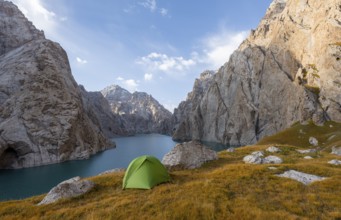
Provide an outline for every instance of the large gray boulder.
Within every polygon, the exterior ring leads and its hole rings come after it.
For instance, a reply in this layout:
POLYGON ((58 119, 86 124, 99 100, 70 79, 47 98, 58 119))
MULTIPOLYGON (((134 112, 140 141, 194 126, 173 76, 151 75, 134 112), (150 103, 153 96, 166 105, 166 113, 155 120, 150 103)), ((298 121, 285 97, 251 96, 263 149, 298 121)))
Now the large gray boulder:
POLYGON ((192 101, 192 106, 180 121, 173 136, 174 140, 199 140, 234 145, 243 145, 255 143, 262 138, 276 133, 291 126, 294 122, 312 120, 319 124, 328 119, 341 122, 340 106, 341 102, 341 64, 340 60, 341 54, 340 36, 341 32, 341 15, 339 11, 339 0, 314 1, 279 0, 275 0, 271 5, 256 30, 251 31, 249 36, 230 57, 229 61, 222 66, 210 81, 210 85, 203 89, 198 100, 192 101))
POLYGON ((208 161, 214 160, 218 159, 217 153, 214 151, 207 148, 198 141, 192 141, 178 144, 168 153, 163 157, 162 162, 168 169, 193 169, 201 167, 202 164, 208 161))
POLYGON ((80 89, 72 76, 67 54, 60 45, 45 38, 43 33, 35 28, 24 16, 15 5, 10 2, 0 0, 0 135, 0 169, 8 169, 29 167, 61 162, 68 160, 87 158, 91 155, 115 145, 103 135, 97 119, 88 115, 88 108, 84 103, 80 89))
POLYGON ((37 204, 39 205, 43 205, 50 204, 56 202, 61 199, 69 198, 79 196, 84 194, 92 189, 95 185, 92 181, 87 180, 83 180, 82 181, 80 177, 75 177, 68 180, 62 182, 57 185, 57 186, 53 187, 40 203, 37 204))
POLYGON ((282 177, 289 178, 300 182, 306 185, 307 185, 316 181, 320 181, 326 179, 325 177, 315 176, 317 175, 308 174, 301 172, 293 170, 288 170, 290 171, 287 171, 282 174, 277 175, 277 176, 282 177))

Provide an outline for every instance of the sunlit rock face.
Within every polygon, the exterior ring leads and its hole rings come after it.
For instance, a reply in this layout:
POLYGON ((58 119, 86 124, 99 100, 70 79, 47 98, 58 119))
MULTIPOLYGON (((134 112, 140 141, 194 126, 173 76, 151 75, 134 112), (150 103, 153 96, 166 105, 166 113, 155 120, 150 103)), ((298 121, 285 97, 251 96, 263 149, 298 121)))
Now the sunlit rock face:
POLYGON ((241 145, 254 143, 262 137, 273 134, 288 127, 293 123, 299 121, 314 120, 315 123, 320 124, 327 120, 341 121, 341 44, 340 40, 341 32, 341 3, 337 0, 316 1, 308 0, 274 0, 256 30, 252 30, 249 36, 231 56, 228 62, 223 65, 213 77, 209 85, 201 95, 200 99, 194 102, 191 109, 183 119, 179 122, 173 137, 177 140, 201 140, 236 145, 241 145))
POLYGON ((131 93, 117 85, 112 85, 102 90, 101 92, 108 101, 111 109, 113 113, 121 118, 123 126, 128 134, 143 134, 152 133, 171 134, 172 128, 172 114, 166 109, 155 99, 150 95, 144 92, 137 92, 131 93))
POLYGON ((14 4, 6 1, 0 0, 0 169, 7 168, 21 168, 61 162, 68 160, 87 158, 98 151, 104 150, 114 145, 103 134, 99 126, 97 118, 89 116, 87 107, 83 103, 81 91, 71 73, 67 55, 60 45, 44 38, 43 32, 39 31, 24 16, 14 4))

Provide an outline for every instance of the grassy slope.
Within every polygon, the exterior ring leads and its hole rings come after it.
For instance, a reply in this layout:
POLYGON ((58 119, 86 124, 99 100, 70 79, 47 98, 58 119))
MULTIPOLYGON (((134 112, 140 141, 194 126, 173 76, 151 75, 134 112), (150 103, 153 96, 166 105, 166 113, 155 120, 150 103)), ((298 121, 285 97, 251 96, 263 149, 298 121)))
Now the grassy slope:
POLYGON ((39 207, 35 206, 42 199, 43 195, 19 201, 0 202, 0 219, 139 219, 341 219, 341 166, 334 166, 327 163, 330 159, 341 159, 340 157, 333 155, 326 151, 310 154, 315 160, 304 160, 302 155, 297 153, 295 149, 309 147, 306 138, 312 135, 325 142, 324 147, 330 147, 339 141, 335 136, 335 142, 327 141, 329 135, 340 132, 340 125, 336 124, 330 129, 321 127, 317 128, 310 124, 306 126, 296 125, 286 131, 261 141, 259 145, 237 149, 234 153, 220 152, 219 160, 205 164, 202 168, 193 170, 177 171, 171 173, 172 182, 160 185, 151 190, 121 190, 121 184, 124 172, 89 178, 98 184, 96 188, 87 194, 76 198, 67 199, 54 204, 39 207), (252 151, 265 149, 273 142, 278 143, 283 152, 276 154, 285 160, 282 165, 273 165, 279 170, 268 170, 269 165, 250 165, 242 163, 242 158, 252 151), (320 182, 316 182, 307 186, 289 179, 277 177, 274 175, 289 169, 293 169, 304 172, 328 177, 328 179, 320 182), (300 129, 304 129, 305 139, 301 138, 293 142, 300 129), (287 143, 282 142, 284 137, 287 143))

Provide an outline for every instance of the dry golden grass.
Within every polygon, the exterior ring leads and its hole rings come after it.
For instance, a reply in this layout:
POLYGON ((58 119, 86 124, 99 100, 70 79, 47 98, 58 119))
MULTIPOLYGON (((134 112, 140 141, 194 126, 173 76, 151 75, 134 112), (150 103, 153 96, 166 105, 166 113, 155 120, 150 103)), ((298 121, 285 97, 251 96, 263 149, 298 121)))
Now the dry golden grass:
POLYGON ((328 161, 338 157, 325 151, 313 154, 314 160, 304 160, 302 155, 296 152, 296 149, 309 146, 303 140, 299 147, 286 144, 279 145, 283 152, 276 154, 284 159, 284 163, 279 165, 249 165, 242 162, 244 156, 253 151, 266 149, 270 144, 251 146, 237 149, 234 153, 221 152, 217 161, 207 163, 200 169, 171 172, 172 182, 160 185, 151 190, 122 190, 121 186, 124 172, 89 178, 97 184, 93 190, 82 196, 70 199, 63 200, 53 204, 41 206, 35 205, 42 200, 43 195, 17 201, 0 202, 0 219, 4 220, 11 219, 86 219, 90 220, 99 219, 254 219, 341 219, 341 166, 328 165, 328 161), (313 174, 328 177, 326 180, 314 183, 307 186, 293 180, 277 177, 276 174, 292 169, 313 174), (277 170, 269 170, 269 166, 277 167, 277 170))

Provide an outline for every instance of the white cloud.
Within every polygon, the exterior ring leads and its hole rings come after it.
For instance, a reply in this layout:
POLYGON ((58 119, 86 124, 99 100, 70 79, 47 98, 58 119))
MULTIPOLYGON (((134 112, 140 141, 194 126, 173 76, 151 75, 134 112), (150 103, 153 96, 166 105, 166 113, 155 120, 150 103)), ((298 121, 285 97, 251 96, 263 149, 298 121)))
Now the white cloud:
POLYGON ((153 12, 157 9, 156 0, 145 0, 145 1, 140 3, 142 6, 148 9, 152 12, 153 12))
POLYGON ((164 8, 162 8, 160 9, 160 13, 162 16, 166 16, 168 14, 168 10, 164 8))
POLYGON ((182 75, 187 71, 191 68, 190 67, 195 65, 196 61, 192 59, 186 59, 180 56, 181 57, 171 57, 165 54, 164 54, 153 52, 146 56, 139 58, 136 62, 136 63, 144 66, 148 72, 153 73, 158 72, 162 72, 166 73, 170 75, 182 75))
POLYGON ((116 80, 121 81, 125 80, 124 79, 123 77, 117 77, 116 80))
POLYGON ((12 0, 12 2, 18 6, 18 7, 30 21, 32 21, 35 26, 39 29, 46 31, 44 32, 52 33, 56 25, 56 19, 57 15, 52 11, 51 11, 44 7, 44 6, 41 1, 42 0, 12 0))
POLYGON ((164 8, 159 8, 158 9, 156 0, 145 0, 142 2, 140 2, 140 6, 141 5, 145 8, 150 10, 152 12, 157 12, 161 14, 163 16, 169 15, 168 14, 168 9, 164 8))
POLYGON ((85 64, 89 62, 86 60, 84 60, 78 57, 76 57, 76 61, 80 64, 85 64))
POLYGON ((133 92, 137 91, 137 87, 139 86, 138 82, 133 79, 127 79, 129 80, 124 80, 122 83, 125 88, 131 92, 133 92))
POLYGON ((153 78, 153 74, 149 73, 145 73, 144 76, 144 80, 147 81, 151 81, 153 78))
POLYGON ((209 64, 213 69, 217 69, 226 62, 227 62, 230 56, 238 47, 247 36, 249 32, 247 31, 236 32, 236 33, 226 31, 222 31, 222 32, 212 35, 202 40, 203 54, 202 61, 209 64))

